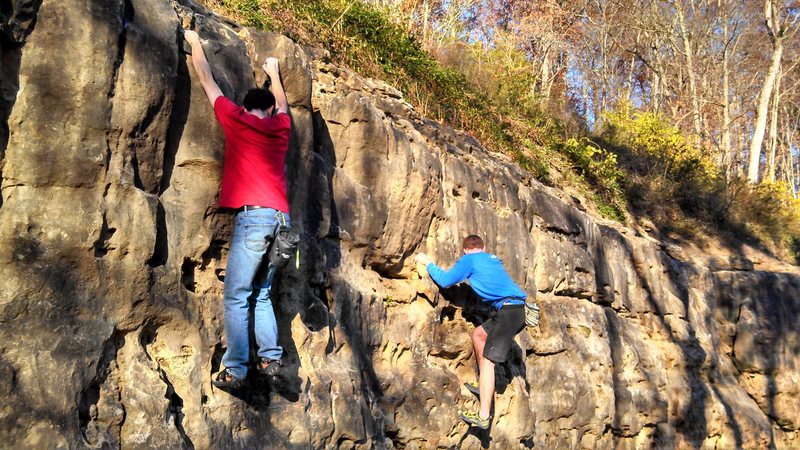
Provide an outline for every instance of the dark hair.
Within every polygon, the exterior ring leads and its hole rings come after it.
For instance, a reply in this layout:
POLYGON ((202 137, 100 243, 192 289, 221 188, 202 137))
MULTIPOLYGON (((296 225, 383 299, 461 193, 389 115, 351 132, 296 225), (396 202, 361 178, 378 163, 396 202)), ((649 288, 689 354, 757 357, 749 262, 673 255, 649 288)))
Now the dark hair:
POLYGON ((268 90, 256 88, 257 89, 250 89, 246 94, 243 101, 244 108, 249 111, 257 109, 266 111, 276 103, 274 95, 268 90))
POLYGON ((470 235, 463 239, 463 248, 467 250, 472 249, 479 249, 484 248, 484 243, 480 236, 474 235, 470 235))

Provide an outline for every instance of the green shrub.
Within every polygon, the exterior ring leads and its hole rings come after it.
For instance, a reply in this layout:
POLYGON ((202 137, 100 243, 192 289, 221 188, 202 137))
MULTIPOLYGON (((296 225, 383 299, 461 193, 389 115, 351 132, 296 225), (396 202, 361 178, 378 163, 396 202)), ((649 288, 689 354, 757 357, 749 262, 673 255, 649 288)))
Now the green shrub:
POLYGON ((748 224, 754 235, 764 241, 773 243, 775 252, 785 257, 793 252, 793 259, 797 259, 800 255, 797 251, 797 243, 800 239, 800 200, 794 198, 791 191, 791 187, 785 181, 775 183, 763 183, 740 190, 732 202, 732 214, 737 220, 748 224))
MULTIPOLYGON (((689 236, 696 234, 697 229, 711 228, 734 237, 733 241, 759 241, 780 257, 788 257, 792 251, 797 258, 797 243, 800 238, 800 205, 786 183, 764 183, 753 186, 747 179, 739 177, 726 177, 701 148, 693 146, 678 130, 656 114, 632 111, 628 106, 624 106, 604 116, 605 125, 601 135, 603 141, 618 154, 623 167, 630 172, 626 186, 628 199, 635 209, 650 216, 659 228, 668 232, 673 231, 689 236)), ((569 148, 578 164, 593 155, 575 143, 569 148)))
POLYGON ((598 191, 598 196, 594 199, 602 215, 620 221, 624 220, 626 205, 623 185, 625 181, 625 175, 617 164, 617 155, 601 148, 585 138, 580 140, 570 137, 561 147, 561 151, 567 155, 573 163, 578 171, 590 181, 598 191))
POLYGON ((623 105, 615 111, 605 113, 603 117, 604 128, 601 135, 617 147, 626 147, 632 154, 632 161, 639 163, 632 167, 639 172, 676 180, 690 178, 693 182, 706 183, 713 183, 721 172, 713 161, 704 155, 703 151, 690 143, 678 128, 670 125, 659 115, 649 112, 637 112, 632 114, 629 105, 623 105))
POLYGON ((269 28, 270 22, 270 18, 263 8, 264 2, 257 0, 221 0, 222 7, 229 11, 232 16, 240 21, 243 25, 261 29, 269 28))

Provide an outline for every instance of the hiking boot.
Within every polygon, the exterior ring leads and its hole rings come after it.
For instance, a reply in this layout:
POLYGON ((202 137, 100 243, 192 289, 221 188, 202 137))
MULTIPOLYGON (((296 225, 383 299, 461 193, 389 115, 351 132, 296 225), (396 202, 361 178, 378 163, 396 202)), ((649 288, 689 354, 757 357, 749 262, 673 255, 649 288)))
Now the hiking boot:
POLYGON ((464 387, 470 392, 479 397, 480 397, 480 393, 479 384, 477 381, 470 381, 465 383, 464 382, 464 387))
POLYGON ((474 426, 484 430, 489 428, 490 422, 493 416, 490 416, 486 419, 481 419, 478 411, 459 411, 459 415, 461 419, 471 426, 474 426))
POLYGON ((280 359, 274 360, 266 358, 259 358, 256 369, 259 374, 269 376, 275 376, 279 374, 280 368, 284 365, 280 359))
POLYGON ((241 389, 245 385, 245 381, 246 380, 234 377, 228 370, 229 369, 225 369, 218 373, 214 380, 212 380, 212 385, 219 388, 230 389, 241 389))

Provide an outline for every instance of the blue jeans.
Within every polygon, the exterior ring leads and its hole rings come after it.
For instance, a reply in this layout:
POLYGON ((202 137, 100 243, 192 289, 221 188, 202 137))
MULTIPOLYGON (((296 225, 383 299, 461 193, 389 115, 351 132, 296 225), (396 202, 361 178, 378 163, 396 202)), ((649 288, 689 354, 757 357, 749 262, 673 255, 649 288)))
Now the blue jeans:
POLYGON ((255 297, 254 324, 255 336, 258 347, 258 357, 280 360, 283 350, 277 343, 277 326, 272 303, 269 295, 275 271, 274 265, 269 263, 266 252, 282 216, 289 226, 289 216, 271 208, 262 208, 238 213, 235 217, 233 236, 227 262, 223 296, 224 302, 224 323, 228 347, 221 362, 235 378, 246 378, 249 359, 249 298, 255 297))

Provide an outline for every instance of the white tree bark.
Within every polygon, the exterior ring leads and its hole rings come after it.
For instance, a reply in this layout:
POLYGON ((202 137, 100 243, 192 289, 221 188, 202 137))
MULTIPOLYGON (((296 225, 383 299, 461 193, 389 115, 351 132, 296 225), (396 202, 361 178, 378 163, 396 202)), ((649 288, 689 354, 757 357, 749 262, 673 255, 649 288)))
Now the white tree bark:
POLYGON ((722 91, 723 97, 722 102, 723 106, 722 135, 722 140, 721 144, 723 155, 723 160, 728 161, 730 160, 732 150, 731 145, 731 127, 730 104, 730 77, 728 63, 729 65, 729 57, 727 45, 728 35, 727 21, 724 26, 724 37, 726 44, 723 53, 723 87, 722 91))
POLYGON ((702 129, 696 78, 694 67, 694 53, 688 28, 686 22, 683 2, 676 2, 676 11, 678 20, 678 24, 680 28, 684 55, 686 59, 686 68, 689 85, 692 109, 692 121, 695 134, 698 138, 702 136, 702 129))
POLYGON ((775 82, 775 83, 772 101, 772 107, 770 121, 770 135, 769 148, 767 160, 767 181, 771 183, 775 181, 776 165, 776 156, 778 148, 778 124, 779 104, 781 96, 780 89, 782 74, 780 67, 775 82))
POLYGON ((549 100, 552 84, 551 75, 551 70, 550 52, 549 48, 545 52, 542 58, 541 69, 541 87, 542 103, 546 105, 549 100))
POLYGON ((757 114, 750 150, 748 170, 748 179, 753 183, 758 182, 760 160, 768 115, 770 101, 776 79, 779 71, 783 50, 783 31, 776 0, 765 0, 765 18, 773 47, 770 67, 759 95, 757 114))
POLYGON ((635 55, 630 56, 629 70, 627 80, 627 88, 625 97, 626 103, 630 104, 632 99, 634 73, 636 61, 635 55))
POLYGON ((789 123, 791 122, 790 113, 789 109, 784 107, 783 115, 784 119, 782 146, 782 154, 780 155, 781 161, 783 180, 787 182, 790 187, 794 187, 792 163, 791 146, 792 142, 791 141, 792 134, 789 123))

